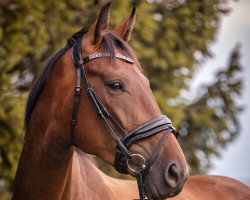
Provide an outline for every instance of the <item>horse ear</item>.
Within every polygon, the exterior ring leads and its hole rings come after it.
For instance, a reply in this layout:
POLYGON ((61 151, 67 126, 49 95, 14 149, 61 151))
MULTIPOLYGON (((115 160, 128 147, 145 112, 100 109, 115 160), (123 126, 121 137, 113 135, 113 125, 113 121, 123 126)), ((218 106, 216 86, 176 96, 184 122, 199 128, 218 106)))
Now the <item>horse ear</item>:
POLYGON ((100 13, 98 18, 90 28, 86 35, 84 40, 88 42, 89 44, 93 45, 100 44, 101 41, 106 32, 108 27, 109 15, 111 2, 107 2, 103 7, 100 13))
POLYGON ((129 18, 124 21, 113 30, 113 32, 114 32, 119 36, 125 41, 128 41, 130 39, 131 33, 132 32, 135 21, 136 15, 136 8, 134 7, 129 18))

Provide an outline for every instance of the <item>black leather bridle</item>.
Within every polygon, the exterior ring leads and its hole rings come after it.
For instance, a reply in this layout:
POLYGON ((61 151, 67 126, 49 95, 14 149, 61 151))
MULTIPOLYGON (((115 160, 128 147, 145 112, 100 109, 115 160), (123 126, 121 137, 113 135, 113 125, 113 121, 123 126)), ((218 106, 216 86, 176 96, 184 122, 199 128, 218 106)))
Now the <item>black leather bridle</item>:
MULTIPOLYGON (((76 146, 74 134, 75 128, 77 121, 77 116, 78 104, 81 91, 81 79, 83 79, 86 88, 87 94, 95 108, 96 112, 111 135, 117 145, 117 151, 115 159, 115 169, 119 172, 124 174, 128 174, 128 168, 136 174, 140 198, 140 200, 145 200, 144 185, 144 181, 146 177, 149 172, 150 168, 153 164, 162 145, 169 133, 173 132, 177 138, 178 133, 173 126, 170 119, 164 115, 161 115, 150 120, 140 125, 132 130, 127 134, 123 129, 110 114, 99 98, 94 89, 88 80, 84 68, 84 64, 92 60, 103 57, 111 57, 111 55, 109 54, 98 53, 90 55, 82 59, 82 51, 81 42, 77 42, 72 38, 70 38, 71 42, 74 44, 72 50, 72 56, 77 73, 77 77, 75 89, 75 95, 72 118, 71 123, 71 127, 70 132, 72 144, 76 146), (138 141, 146 138, 156 134, 164 130, 166 130, 150 159, 146 161, 142 155, 138 154, 132 154, 129 150, 132 144, 138 141), (132 158, 139 159, 141 167, 137 169, 133 169, 130 165, 130 161, 132 158), (110 125, 108 120, 112 123, 118 132, 124 137, 121 141, 110 125)), ((115 58, 120 59, 131 64, 134 63, 132 59, 127 57, 120 54, 114 54, 115 58)))

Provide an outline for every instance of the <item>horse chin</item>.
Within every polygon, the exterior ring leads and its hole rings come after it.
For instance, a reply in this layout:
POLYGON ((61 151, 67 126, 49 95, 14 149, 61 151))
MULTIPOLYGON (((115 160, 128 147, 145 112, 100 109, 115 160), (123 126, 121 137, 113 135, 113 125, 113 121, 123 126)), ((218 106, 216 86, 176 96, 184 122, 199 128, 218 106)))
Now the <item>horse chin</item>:
POLYGON ((184 184, 182 185, 178 185, 177 187, 173 188, 169 187, 165 182, 165 181, 158 178, 150 174, 149 173, 145 180, 144 185, 145 192, 146 196, 150 199, 157 200, 162 200, 164 199, 173 197, 177 195, 182 191, 184 184))

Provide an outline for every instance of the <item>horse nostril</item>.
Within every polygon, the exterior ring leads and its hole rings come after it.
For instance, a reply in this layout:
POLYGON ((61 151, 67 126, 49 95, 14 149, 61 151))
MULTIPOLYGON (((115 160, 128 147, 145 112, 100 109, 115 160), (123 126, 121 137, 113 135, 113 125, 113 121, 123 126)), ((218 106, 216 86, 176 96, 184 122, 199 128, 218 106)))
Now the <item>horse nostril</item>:
POLYGON ((168 185, 170 186, 168 187, 175 188, 178 186, 180 179, 180 171, 177 165, 175 164, 171 164, 169 168, 166 170, 165 175, 165 180, 167 184, 168 185))

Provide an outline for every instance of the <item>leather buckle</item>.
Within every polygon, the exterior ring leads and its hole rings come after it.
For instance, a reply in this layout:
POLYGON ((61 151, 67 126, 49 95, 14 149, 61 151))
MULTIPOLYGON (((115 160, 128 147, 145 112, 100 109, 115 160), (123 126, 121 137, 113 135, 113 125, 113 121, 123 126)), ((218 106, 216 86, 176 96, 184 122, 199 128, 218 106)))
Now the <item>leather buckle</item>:
POLYGON ((81 86, 75 86, 75 92, 76 94, 80 94, 81 90, 81 86))

